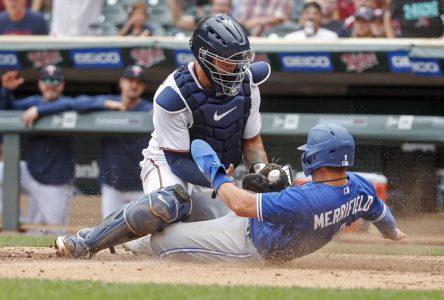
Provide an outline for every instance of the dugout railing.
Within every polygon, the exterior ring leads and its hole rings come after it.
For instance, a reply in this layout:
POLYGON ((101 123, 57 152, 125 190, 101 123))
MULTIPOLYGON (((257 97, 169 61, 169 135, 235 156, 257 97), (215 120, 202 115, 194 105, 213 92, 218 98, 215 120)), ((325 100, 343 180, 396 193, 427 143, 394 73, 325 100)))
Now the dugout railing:
MULTIPOLYGON (((0 111, 0 134, 3 134, 4 185, 3 196, 3 229, 14 230, 19 229, 19 216, 20 176, 19 161, 23 146, 21 142, 21 135, 45 133, 81 136, 88 136, 144 134, 149 134, 153 129, 152 116, 146 113, 132 112, 99 112, 80 114, 71 111, 56 115, 44 117, 37 121, 32 129, 25 128, 20 120, 22 111, 0 111)), ((307 133, 311 127, 320 122, 333 122, 341 124, 349 129, 360 145, 390 144, 399 146, 416 147, 431 145, 438 147, 444 147, 444 117, 432 116, 393 115, 386 116, 370 115, 348 115, 263 113, 262 135, 275 138, 280 143, 291 140, 291 144, 303 143, 307 133)))

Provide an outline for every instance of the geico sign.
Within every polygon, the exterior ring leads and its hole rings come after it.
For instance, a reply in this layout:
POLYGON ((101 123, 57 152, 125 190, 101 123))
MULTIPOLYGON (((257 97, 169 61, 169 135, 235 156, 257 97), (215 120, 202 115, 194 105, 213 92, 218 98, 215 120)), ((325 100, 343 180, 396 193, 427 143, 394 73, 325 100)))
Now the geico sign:
POLYGON ((98 52, 96 53, 76 53, 74 56, 74 60, 79 64, 116 64, 120 63, 120 56, 118 52, 98 52))
POLYGON ((396 55, 395 55, 391 57, 391 59, 392 65, 397 68, 410 68, 410 60, 408 56, 396 55))
POLYGON ((285 56, 283 59, 283 63, 288 67, 301 67, 322 68, 327 68, 331 66, 331 63, 329 57, 325 56, 285 56))
POLYGON ((440 72, 440 68, 438 64, 436 62, 424 61, 416 61, 411 63, 412 71, 416 73, 438 73, 440 72))
POLYGON ((16 55, 12 54, 0 54, 0 65, 16 65, 18 64, 18 60, 16 55))

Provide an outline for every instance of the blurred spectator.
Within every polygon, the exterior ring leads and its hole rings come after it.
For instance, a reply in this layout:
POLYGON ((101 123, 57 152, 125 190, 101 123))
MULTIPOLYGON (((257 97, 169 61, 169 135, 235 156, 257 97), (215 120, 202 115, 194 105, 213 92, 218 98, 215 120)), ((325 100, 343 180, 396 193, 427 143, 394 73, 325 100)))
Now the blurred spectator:
POLYGON ((444 14, 444 0, 391 0, 390 7, 391 18, 392 18, 395 25, 396 36, 407 38, 435 38, 442 37, 444 30, 442 17, 444 14))
POLYGON ((321 14, 321 6, 316 2, 309 2, 304 4, 302 14, 300 20, 300 24, 303 29, 287 34, 284 38, 289 40, 308 39, 337 39, 338 35, 333 31, 320 27, 322 15, 321 14))
MULTIPOLYGON (((370 25, 373 37, 378 38, 382 38, 393 37, 393 35, 392 31, 388 32, 387 31, 387 26, 386 28, 384 17, 385 17, 384 10, 380 8, 378 8, 374 10, 374 18, 371 23, 370 25)), ((391 28, 391 23, 390 26, 391 28)))
MULTIPOLYGON (((140 178, 140 171, 139 162, 143 160, 142 151, 147 145, 146 137, 111 136, 101 138, 99 154, 99 159, 100 178, 102 197, 102 216, 104 218, 124 204, 135 200, 144 195, 142 185, 140 178)), ((146 86, 146 75, 143 69, 138 66, 128 66, 124 71, 119 81, 119 86, 121 90, 121 95, 103 95, 92 97, 84 95, 77 97, 74 101, 66 102, 64 106, 56 103, 48 103, 41 107, 54 113, 58 113, 68 110, 74 110, 78 112, 83 112, 112 109, 113 110, 147 112, 152 110, 152 104, 141 97, 145 90, 146 86)), ((31 113, 25 117, 25 123, 32 124, 40 115, 31 113)))
POLYGON ((103 9, 103 0, 54 0, 52 4, 51 29, 51 35, 60 37, 63 36, 80 36, 101 35, 102 31, 101 26, 100 19, 103 9))
POLYGON ((48 30, 47 25, 43 17, 40 13, 32 11, 26 7, 26 0, 3 0, 3 2, 6 10, 0 13, 0 34, 7 35, 48 35, 48 30))
MULTIPOLYGON (((22 189, 28 193, 29 217, 29 222, 35 224, 43 224, 62 225, 67 223, 69 207, 74 189, 74 167, 73 138, 69 136, 58 136, 43 134, 36 134, 27 136, 27 149, 26 162, 20 162, 20 184, 22 189)), ((38 87, 41 94, 32 96, 19 100, 14 99, 14 90, 24 83, 23 78, 17 78, 17 71, 8 71, 1 77, 2 85, 0 92, 0 109, 17 110, 27 110, 22 116, 22 122, 25 118, 25 114, 36 110, 40 116, 52 113, 41 106, 45 103, 52 102, 59 105, 73 100, 62 95, 65 85, 62 70, 58 67, 50 65, 42 69, 38 83, 38 87)), ((3 183, 3 163, 0 162, 0 204, 2 199, 3 183)))
POLYGON ((360 6, 357 10, 355 14, 352 29, 351 37, 356 38, 372 38, 373 36, 371 28, 371 23, 374 19, 375 17, 373 9, 370 8, 365 6, 360 6))
MULTIPOLYGON (((31 7, 32 10, 35 11, 47 12, 51 12, 52 6, 52 0, 32 0, 31 7)), ((0 1, 1 3, 1 0, 0 1)))
POLYGON ((206 16, 205 9, 205 5, 209 4, 211 0, 166 0, 168 7, 171 12, 173 22, 175 27, 186 30, 193 31, 194 27, 191 28, 190 22, 195 22, 195 20, 190 19, 193 18, 198 20, 206 16), (194 14, 189 14, 190 8, 194 8, 194 14), (183 16, 187 16, 185 20, 182 19, 183 16), (188 11, 188 13, 185 12, 188 11))
POLYGON ((320 4, 322 11, 322 18, 321 25, 322 27, 335 32, 338 33, 342 30, 344 26, 344 22, 338 18, 338 9, 337 0, 320 0, 316 1, 320 4))
MULTIPOLYGON (((175 26, 180 29, 188 31, 194 31, 195 27, 199 20, 203 18, 209 16, 202 10, 197 10, 195 15, 183 14, 177 9, 176 14, 174 20, 175 26)), ((231 13, 232 7, 232 0, 212 0, 211 3, 210 15, 214 15, 222 13, 231 13)))
POLYGON ((293 0, 233 0, 232 4, 233 8, 232 14, 243 26, 251 36, 259 36, 262 32, 286 21, 291 21, 293 9, 293 0))
POLYGON ((149 36, 153 34, 153 29, 146 23, 149 17, 148 14, 148 9, 145 3, 140 2, 136 2, 130 6, 128 14, 128 20, 119 33, 119 35, 124 36, 149 36))
POLYGON ((354 0, 338 0, 339 19, 342 20, 344 20, 349 17, 354 15, 355 11, 355 7, 354 0))

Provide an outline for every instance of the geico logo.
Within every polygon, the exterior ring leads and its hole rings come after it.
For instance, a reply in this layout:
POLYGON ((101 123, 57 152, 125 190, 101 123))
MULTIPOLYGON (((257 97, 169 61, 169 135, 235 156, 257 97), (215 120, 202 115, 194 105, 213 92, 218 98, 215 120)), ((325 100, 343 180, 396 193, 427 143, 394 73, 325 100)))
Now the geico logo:
POLYGON ((0 65, 14 65, 18 64, 18 60, 16 56, 17 55, 11 54, 0 54, 0 65))
POLYGON ((391 61, 393 66, 399 68, 410 68, 410 61, 408 56, 404 56, 396 55, 391 57, 391 61))
POLYGON ((115 64, 120 62, 120 57, 119 53, 115 52, 100 52, 98 53, 77 53, 74 55, 74 59, 77 63, 82 64, 115 64))
POLYGON ((412 68, 413 72, 422 73, 437 73, 441 70, 440 69, 437 63, 433 62, 419 61, 421 62, 412 62, 412 68))
POLYGON ((177 62, 180 64, 185 64, 193 60, 194 58, 195 57, 191 54, 185 53, 181 53, 177 54, 177 62))
POLYGON ((330 59, 326 56, 285 56, 283 60, 284 64, 289 67, 316 67, 327 68, 331 66, 330 59))

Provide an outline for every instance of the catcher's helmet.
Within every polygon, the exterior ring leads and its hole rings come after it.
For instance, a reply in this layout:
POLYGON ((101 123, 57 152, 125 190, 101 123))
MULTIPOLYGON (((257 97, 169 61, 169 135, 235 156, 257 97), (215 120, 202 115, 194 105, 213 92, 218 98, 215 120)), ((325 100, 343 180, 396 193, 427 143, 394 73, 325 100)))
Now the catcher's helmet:
POLYGON ((306 176, 311 175, 313 171, 323 166, 346 167, 354 165, 355 146, 354 139, 347 129, 340 125, 329 123, 323 123, 315 126, 309 132, 307 140, 308 143, 297 148, 305 152, 301 156, 302 167, 306 176))
POLYGON ((218 92, 230 96, 234 96, 239 92, 240 86, 249 67, 254 58, 254 52, 250 47, 248 36, 240 24, 234 18, 227 14, 220 14, 214 16, 202 19, 198 24, 190 40, 190 47, 195 57, 203 69, 213 87, 218 92))

